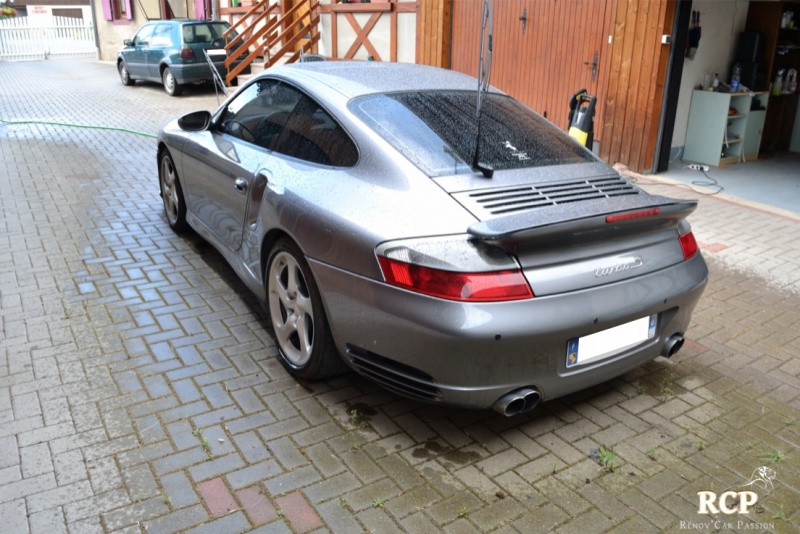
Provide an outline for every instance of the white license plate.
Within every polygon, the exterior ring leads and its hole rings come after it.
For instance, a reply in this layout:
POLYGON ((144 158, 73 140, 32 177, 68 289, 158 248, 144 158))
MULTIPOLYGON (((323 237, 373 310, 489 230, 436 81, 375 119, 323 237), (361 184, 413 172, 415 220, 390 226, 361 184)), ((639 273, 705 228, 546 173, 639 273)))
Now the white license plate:
POLYGON ((567 343, 567 351, 566 364, 568 368, 576 365, 599 360, 612 356, 654 337, 656 333, 657 315, 652 315, 637 320, 586 336, 570 339, 567 343))

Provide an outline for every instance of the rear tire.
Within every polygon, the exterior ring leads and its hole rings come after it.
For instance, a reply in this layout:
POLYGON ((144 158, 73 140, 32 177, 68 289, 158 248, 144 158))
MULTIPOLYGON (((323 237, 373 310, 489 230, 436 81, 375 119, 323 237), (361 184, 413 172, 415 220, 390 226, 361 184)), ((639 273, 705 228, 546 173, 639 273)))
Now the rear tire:
POLYGON ((131 86, 135 84, 135 81, 131 78, 128 70, 126 65, 121 59, 118 63, 118 71, 122 84, 126 86, 131 86))
POLYGON ((159 180, 161 195, 167 221, 174 232, 179 233, 185 232, 188 226, 186 220, 186 209, 185 200, 179 178, 170 154, 167 150, 164 150, 160 156, 159 165, 159 180))
POLYGON ((269 317, 269 329, 277 344, 281 362, 292 375, 303 379, 318 380, 329 378, 343 372, 346 368, 337 351, 330 331, 320 295, 310 269, 297 245, 286 237, 276 243, 270 252, 265 275, 266 307, 269 317))
POLYGON ((164 88, 166 92, 169 96, 178 96, 182 93, 183 85, 179 84, 175 78, 170 68, 168 67, 163 70, 162 76, 162 81, 164 88))

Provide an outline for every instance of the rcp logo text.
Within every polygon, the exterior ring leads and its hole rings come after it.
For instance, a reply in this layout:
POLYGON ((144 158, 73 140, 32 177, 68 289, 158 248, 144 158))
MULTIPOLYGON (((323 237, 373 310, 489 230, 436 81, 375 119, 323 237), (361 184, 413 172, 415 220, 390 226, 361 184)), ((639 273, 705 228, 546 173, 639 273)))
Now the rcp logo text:
POLYGON ((732 489, 723 492, 718 496, 714 491, 698 491, 697 494, 699 499, 698 514, 716 514, 720 513, 727 514, 748 514, 751 507, 757 504, 761 496, 768 500, 774 490, 773 481, 776 476, 775 471, 768 467, 762 466, 754 470, 749 480, 745 483, 734 487, 739 491, 732 489))
POLYGON ((718 497, 716 493, 711 491, 697 491, 699 499, 698 514, 717 514, 721 512, 724 514, 745 514, 749 513, 749 509, 758 502, 758 495, 752 491, 728 491, 724 492, 718 497))

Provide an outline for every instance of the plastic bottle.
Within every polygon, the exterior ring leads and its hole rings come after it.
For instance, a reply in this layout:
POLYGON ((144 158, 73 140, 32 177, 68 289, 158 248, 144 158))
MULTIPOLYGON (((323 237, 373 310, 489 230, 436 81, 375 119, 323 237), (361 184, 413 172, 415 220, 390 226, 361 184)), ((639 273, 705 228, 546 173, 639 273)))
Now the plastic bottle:
POLYGON ((731 82, 731 89, 735 92, 739 90, 741 75, 741 67, 739 63, 734 64, 733 72, 731 82))
POLYGON ((712 84, 712 87, 715 92, 719 87, 719 83, 720 83, 719 77, 717 73, 716 74, 715 72, 714 77, 712 84))
POLYGON ((782 94, 783 76, 783 71, 779 70, 776 74, 776 76, 772 86, 772 95, 776 96, 780 96, 782 94))
POLYGON ((703 80, 703 89, 707 91, 711 90, 711 76, 709 72, 705 70, 703 80))

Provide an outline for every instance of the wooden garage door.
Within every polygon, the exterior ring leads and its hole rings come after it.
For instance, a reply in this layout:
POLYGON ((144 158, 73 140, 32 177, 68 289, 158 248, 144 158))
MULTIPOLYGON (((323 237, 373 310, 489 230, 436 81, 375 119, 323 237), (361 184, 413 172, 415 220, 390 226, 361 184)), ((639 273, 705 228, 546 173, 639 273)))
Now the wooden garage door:
MULTIPOLYGON (((602 141, 603 118, 602 114, 608 71, 608 38, 612 33, 613 1, 590 0, 494 0, 494 45, 491 84, 520 100, 562 128, 566 130, 570 96, 582 88, 598 97, 598 114, 595 120, 595 140, 602 141)), ((482 4, 481 0, 454 0, 452 6, 452 46, 451 69, 475 76, 477 72, 482 4)))

